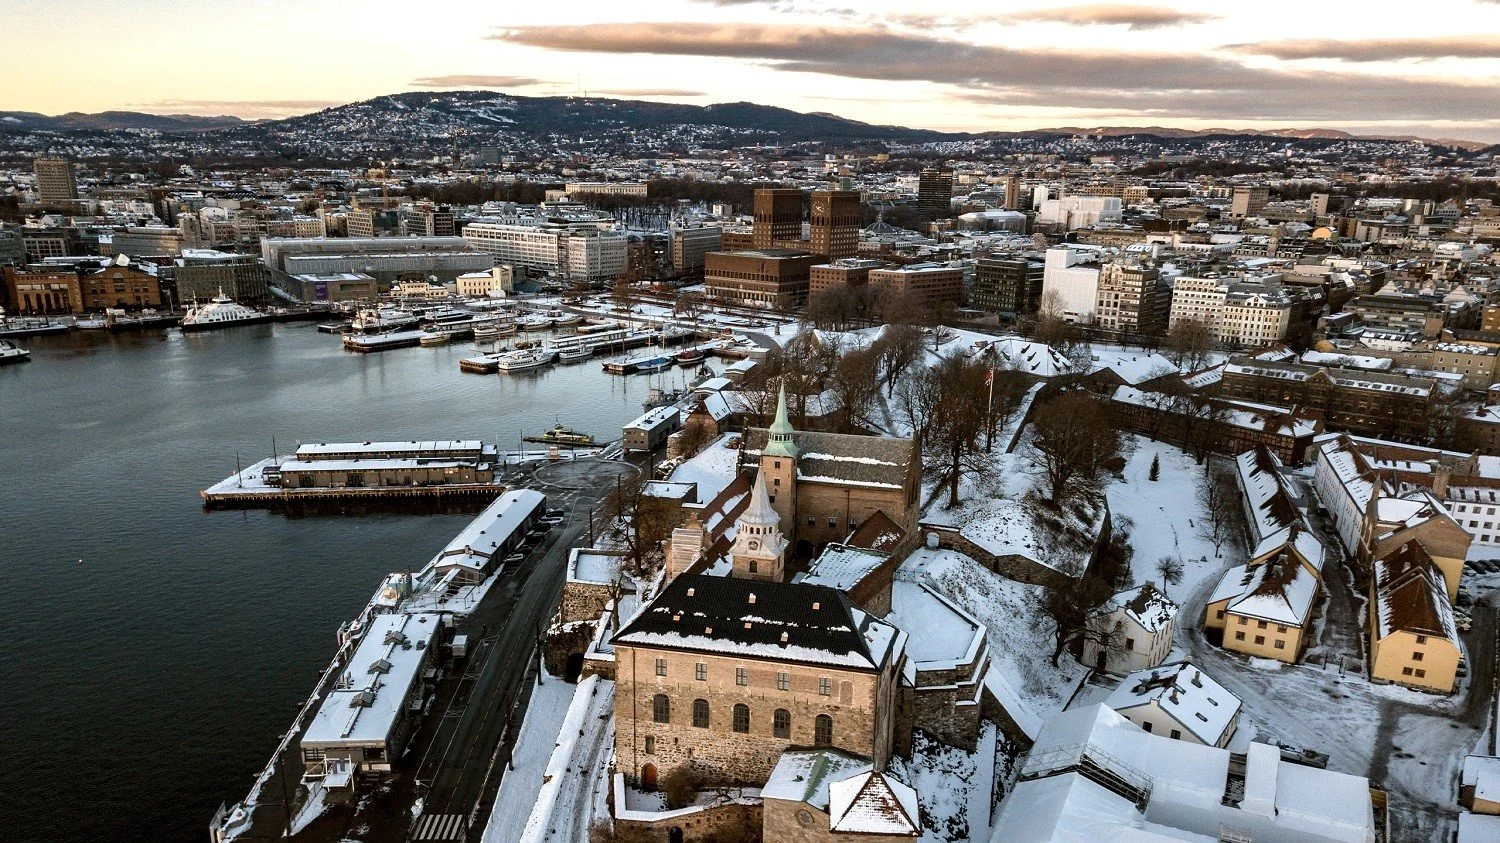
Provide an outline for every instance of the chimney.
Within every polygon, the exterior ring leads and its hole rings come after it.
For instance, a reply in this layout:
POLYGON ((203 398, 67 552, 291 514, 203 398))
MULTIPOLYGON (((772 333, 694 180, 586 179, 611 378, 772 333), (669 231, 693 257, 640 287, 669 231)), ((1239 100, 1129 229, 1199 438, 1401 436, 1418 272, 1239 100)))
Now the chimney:
POLYGON ((819 602, 815 602, 812 605, 812 609, 817 612, 820 608, 820 604, 819 602))
POLYGON ((686 594, 687 597, 694 597, 695 589, 691 587, 687 589, 686 594))
POLYGON ((1192 684, 1196 687, 1202 687, 1201 676, 1201 671, 1195 670, 1191 680, 1192 684))
POLYGON ((750 593, 748 599, 749 604, 756 604, 756 596, 754 593, 750 593))
POLYGON ((789 639, 789 636, 787 632, 783 631, 781 634, 780 639, 782 643, 787 643, 789 639))

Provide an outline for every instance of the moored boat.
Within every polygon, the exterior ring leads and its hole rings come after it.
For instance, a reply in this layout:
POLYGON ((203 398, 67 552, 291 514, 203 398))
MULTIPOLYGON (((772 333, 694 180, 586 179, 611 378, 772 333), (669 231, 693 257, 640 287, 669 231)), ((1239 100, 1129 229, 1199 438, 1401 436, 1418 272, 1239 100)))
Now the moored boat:
POLYGON ((271 321, 271 316, 235 302, 221 293, 205 305, 195 304, 189 308, 180 325, 181 330, 185 333, 263 323, 271 321))
POLYGON ((0 340, 0 365, 26 362, 30 360, 31 352, 8 340, 0 340))
POLYGON ((397 331, 378 334, 346 334, 342 339, 343 345, 346 349, 361 352, 373 352, 419 345, 426 332, 418 330, 410 331, 397 331))
POLYGON ((542 349, 526 349, 528 350, 513 351, 500 355, 496 362, 498 370, 503 373, 513 373, 541 368, 551 363, 555 355, 550 350, 542 349))
POLYGON ((538 436, 531 436, 523 437, 524 441, 570 447, 591 447, 595 442, 591 435, 571 430, 559 424, 552 429, 538 436))

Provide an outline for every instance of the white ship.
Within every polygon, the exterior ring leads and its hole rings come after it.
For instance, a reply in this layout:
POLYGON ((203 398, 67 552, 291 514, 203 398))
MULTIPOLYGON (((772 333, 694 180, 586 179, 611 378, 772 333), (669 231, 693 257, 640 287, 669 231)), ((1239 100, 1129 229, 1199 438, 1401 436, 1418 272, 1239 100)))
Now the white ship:
POLYGON ((376 307, 364 307, 359 309, 351 323, 352 331, 369 334, 382 333, 411 327, 417 325, 420 317, 412 312, 387 305, 376 307))
POLYGON ((515 351, 500 355, 496 362, 497 369, 501 372, 512 373, 540 368, 549 364, 553 361, 555 354, 551 349, 542 348, 515 351))
POLYGON ((183 317, 180 328, 184 332, 190 332, 247 325, 271 321, 271 316, 239 304, 221 293, 208 303, 202 305, 194 304, 183 317))
POLYGON ((27 362, 30 358, 30 351, 22 348, 13 342, 6 340, 0 340, 0 365, 15 363, 27 362))

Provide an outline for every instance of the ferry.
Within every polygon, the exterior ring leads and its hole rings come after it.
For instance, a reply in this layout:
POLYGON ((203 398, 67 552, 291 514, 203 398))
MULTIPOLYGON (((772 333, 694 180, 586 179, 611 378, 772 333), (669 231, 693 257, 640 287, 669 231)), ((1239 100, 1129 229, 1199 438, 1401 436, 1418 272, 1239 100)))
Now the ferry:
POLYGON ((583 361, 592 357, 592 350, 585 346, 579 345, 571 345, 564 347, 559 347, 557 353, 559 362, 566 363, 571 363, 583 361))
POLYGON ((414 326, 418 324, 420 318, 414 313, 387 305, 383 305, 376 307, 363 307, 358 310, 351 324, 354 331, 369 334, 377 334, 414 326))
POLYGON ((205 305, 193 304, 182 319, 180 327, 184 333, 262 323, 270 321, 271 316, 236 303, 221 293, 205 305))
POLYGON ((418 330, 388 332, 379 334, 345 334, 342 342, 345 349, 362 352, 373 352, 419 345, 426 332, 418 330))
POLYGON ((0 340, 0 365, 28 362, 30 360, 31 352, 8 340, 0 340))
POLYGON ((569 429, 561 425, 557 425, 552 429, 538 436, 531 436, 523 437, 524 441, 570 447, 589 447, 594 445, 594 438, 590 435, 569 429))
POLYGON ((514 351, 500 355, 496 362, 497 368, 501 373, 513 373, 537 369, 550 364, 555 355, 544 349, 534 349, 530 350, 514 351))
POLYGON ((473 334, 476 341, 490 341, 515 334, 517 330, 514 320, 502 319, 498 316, 489 317, 487 322, 483 316, 475 320, 473 334))

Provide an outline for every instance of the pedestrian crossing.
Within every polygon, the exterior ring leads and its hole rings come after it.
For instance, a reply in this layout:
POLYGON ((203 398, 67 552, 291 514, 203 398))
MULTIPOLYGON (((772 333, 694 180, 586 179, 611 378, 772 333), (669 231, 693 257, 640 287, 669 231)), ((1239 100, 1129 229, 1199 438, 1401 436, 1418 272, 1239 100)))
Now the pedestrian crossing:
POLYGON ((466 817, 461 814, 425 814, 420 816, 411 837, 412 841, 463 841, 467 839, 467 828, 466 817))

